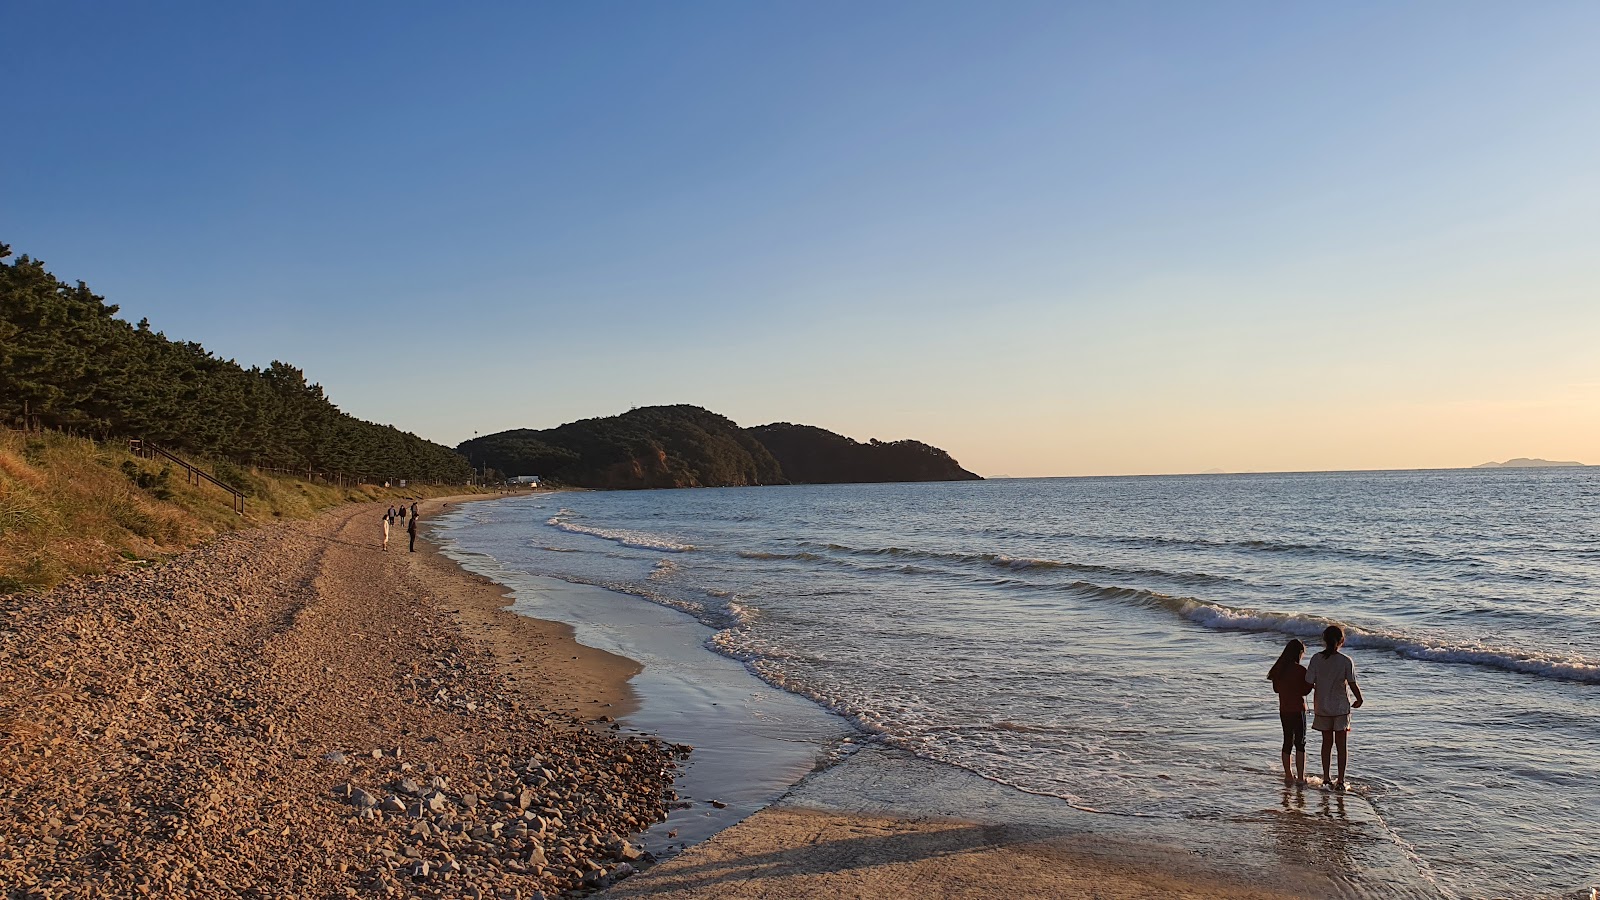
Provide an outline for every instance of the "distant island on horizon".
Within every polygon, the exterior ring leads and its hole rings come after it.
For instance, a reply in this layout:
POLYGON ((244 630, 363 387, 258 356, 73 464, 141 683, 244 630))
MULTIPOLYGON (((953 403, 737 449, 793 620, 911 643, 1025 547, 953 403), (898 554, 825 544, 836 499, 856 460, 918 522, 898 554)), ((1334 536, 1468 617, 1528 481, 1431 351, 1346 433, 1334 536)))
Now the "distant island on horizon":
POLYGON ((1554 461, 1537 458, 1513 458, 1502 463, 1492 461, 1483 463, 1472 467, 1477 469, 1494 468, 1546 468, 1569 467, 1587 467, 1587 464, 1574 461, 1554 461))
POLYGON ((980 476, 963 468, 943 449, 913 440, 859 442, 819 427, 779 422, 745 429, 715 412, 689 405, 640 407, 615 416, 585 419, 545 430, 517 429, 470 439, 456 449, 475 466, 488 466, 507 476, 537 475, 553 483, 595 489, 621 489, 982 480, 980 476))

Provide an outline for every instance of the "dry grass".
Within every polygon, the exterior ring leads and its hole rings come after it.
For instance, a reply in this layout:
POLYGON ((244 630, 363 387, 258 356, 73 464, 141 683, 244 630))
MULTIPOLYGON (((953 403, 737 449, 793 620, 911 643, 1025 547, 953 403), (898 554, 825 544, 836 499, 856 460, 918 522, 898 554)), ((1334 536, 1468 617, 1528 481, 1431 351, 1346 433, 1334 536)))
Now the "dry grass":
MULTIPOLYGON (((29 433, 0 428, 0 594, 44 590, 68 578, 104 572, 123 565, 144 565, 193 547, 214 534, 285 518, 304 519, 339 503, 431 496, 464 492, 463 487, 387 489, 376 486, 341 488, 289 477, 244 471, 240 476, 249 483, 251 495, 243 518, 233 512, 229 496, 211 484, 189 485, 177 466, 163 479, 164 463, 137 458, 121 443, 106 443, 52 433, 29 433)), ((211 461, 190 457, 190 463, 214 472, 211 461)))

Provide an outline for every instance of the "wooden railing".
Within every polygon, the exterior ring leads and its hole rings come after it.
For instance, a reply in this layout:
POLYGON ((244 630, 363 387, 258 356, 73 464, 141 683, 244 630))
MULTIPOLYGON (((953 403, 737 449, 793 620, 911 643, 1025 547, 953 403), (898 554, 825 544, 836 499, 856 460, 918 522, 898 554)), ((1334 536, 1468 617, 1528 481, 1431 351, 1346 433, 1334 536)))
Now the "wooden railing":
POLYGON ((202 480, 210 483, 230 494, 235 511, 242 515, 245 511, 245 494, 233 487, 219 480, 212 475, 163 449, 144 440, 136 439, 130 441, 130 450, 137 456, 148 459, 162 458, 176 464, 185 471, 187 482, 198 487, 202 480))

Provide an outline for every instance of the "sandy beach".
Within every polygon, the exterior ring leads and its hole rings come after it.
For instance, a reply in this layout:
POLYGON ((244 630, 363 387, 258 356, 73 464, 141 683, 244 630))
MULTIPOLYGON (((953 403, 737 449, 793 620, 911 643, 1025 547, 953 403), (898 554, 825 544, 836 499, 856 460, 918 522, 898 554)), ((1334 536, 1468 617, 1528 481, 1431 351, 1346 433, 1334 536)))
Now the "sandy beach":
POLYGON ((500 613, 501 592, 434 555, 406 552, 402 533, 386 553, 379 548, 378 505, 342 507, 319 518, 228 535, 162 565, 66 585, 44 595, 6 596, 0 646, 0 878, 7 897, 333 897, 362 895, 536 898, 630 873, 640 854, 624 837, 664 815, 674 754, 668 747, 584 723, 626 707, 630 662, 576 645, 565 628, 500 613))

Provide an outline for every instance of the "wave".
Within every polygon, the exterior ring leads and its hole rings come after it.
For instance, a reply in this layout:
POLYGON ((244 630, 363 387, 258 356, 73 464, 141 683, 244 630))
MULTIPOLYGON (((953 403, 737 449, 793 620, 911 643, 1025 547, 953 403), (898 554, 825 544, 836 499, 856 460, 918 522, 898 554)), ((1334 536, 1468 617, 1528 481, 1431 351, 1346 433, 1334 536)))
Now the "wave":
POLYGON ((1321 555, 1369 561, 1396 562, 1451 562, 1454 557, 1415 548, 1390 547, 1380 550, 1341 546, 1334 544, 1262 539, 1217 539, 1135 534, 1111 535, 1099 533, 1060 531, 1041 531, 1009 526, 992 526, 979 530, 995 537, 1035 540, 1058 540, 1064 538, 1084 541, 1096 544, 1151 548, 1167 547, 1184 548, 1202 548, 1246 554, 1257 553, 1316 556, 1321 555))
MULTIPOLYGON (((1177 572, 1159 569, 1115 566, 993 553, 973 553, 914 549, 895 546, 879 548, 857 548, 835 543, 800 542, 802 546, 850 555, 871 557, 888 556, 936 561, 978 564, 1015 571, 1038 570, 1061 570, 1091 574, 1105 574, 1155 577, 1186 583, 1237 583, 1238 579, 1199 572, 1177 572)), ((826 559, 815 554, 772 554, 740 553, 750 558, 826 559)))
POLYGON ((693 545, 676 542, 664 537, 648 533, 621 529, 609 529, 583 525, 566 520, 564 516, 573 515, 571 510, 563 509, 547 520, 546 524, 566 532, 590 536, 612 541, 621 545, 637 549, 666 552, 688 552, 696 549, 693 545))
POLYGON ((1477 643, 1434 639, 1336 621, 1330 618, 1308 614, 1234 607, 1194 598, 1172 596, 1142 589, 1105 586, 1079 581, 1066 588, 1095 597, 1169 611, 1202 627, 1223 631, 1269 632, 1316 639, 1328 625, 1338 625, 1346 631, 1348 648, 1388 650, 1406 658, 1436 663, 1477 665, 1541 677, 1600 685, 1600 660, 1477 643))

